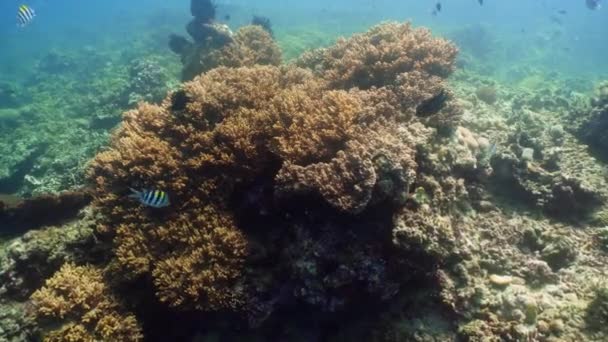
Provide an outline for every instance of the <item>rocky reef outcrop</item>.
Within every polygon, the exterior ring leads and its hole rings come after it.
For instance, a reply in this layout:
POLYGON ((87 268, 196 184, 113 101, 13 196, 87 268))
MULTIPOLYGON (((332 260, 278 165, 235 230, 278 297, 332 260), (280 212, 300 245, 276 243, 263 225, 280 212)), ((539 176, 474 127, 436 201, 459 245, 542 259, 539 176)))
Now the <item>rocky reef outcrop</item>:
POLYGON ((577 112, 583 119, 577 131, 582 140, 589 144, 594 151, 605 160, 608 160, 608 134, 606 134, 608 127, 608 82, 602 82, 597 88, 594 96, 591 100, 591 107, 587 108, 586 112, 577 112))
MULTIPOLYGON (((417 148, 445 134, 459 122, 460 110, 444 80, 451 73, 457 49, 448 42, 431 36, 427 30, 387 23, 301 58, 297 66, 232 66, 215 68, 186 83, 159 106, 144 104, 125 114, 123 124, 115 134, 110 148, 93 159, 88 179, 94 183, 96 196, 94 207, 102 216, 97 230, 101 239, 115 246, 111 263, 112 275, 118 283, 136 283, 154 293, 159 302, 168 308, 206 312, 229 311, 237 314, 252 326, 260 326, 285 304, 301 301, 306 309, 335 314, 364 300, 379 303, 396 295, 402 282, 411 278, 396 272, 398 251, 392 245, 393 216, 398 212, 397 222, 416 213, 402 210, 419 179, 417 148), (128 199, 129 187, 161 188, 171 196, 171 207, 154 211, 128 199)), ((442 187, 459 187, 455 180, 434 185, 437 193, 442 187)), ((438 242, 452 238, 450 222, 445 226, 446 237, 437 236, 438 242)), ((400 238, 400 244, 413 243, 415 236, 400 238)), ((433 256, 438 263, 449 252, 433 256)), ((423 245, 420 258, 432 249, 423 245)), ((416 219, 411 229, 419 229, 416 219)), ((427 229, 434 230, 433 219, 427 229)))

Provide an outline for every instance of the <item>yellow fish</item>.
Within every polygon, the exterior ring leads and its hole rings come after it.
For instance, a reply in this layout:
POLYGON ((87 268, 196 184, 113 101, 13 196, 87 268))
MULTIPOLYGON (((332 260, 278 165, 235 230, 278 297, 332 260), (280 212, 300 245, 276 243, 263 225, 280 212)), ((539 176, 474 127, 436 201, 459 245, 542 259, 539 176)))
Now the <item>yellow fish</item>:
POLYGON ((33 19, 36 15, 34 10, 30 7, 27 5, 22 5, 18 7, 17 18, 17 22, 18 26, 23 27, 27 26, 33 19))

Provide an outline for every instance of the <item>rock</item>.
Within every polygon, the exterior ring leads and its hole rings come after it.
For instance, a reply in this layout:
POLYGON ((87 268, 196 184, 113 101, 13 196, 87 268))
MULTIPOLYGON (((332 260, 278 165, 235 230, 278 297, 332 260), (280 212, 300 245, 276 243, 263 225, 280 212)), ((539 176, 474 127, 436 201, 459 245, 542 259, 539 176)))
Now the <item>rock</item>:
POLYGON ((549 265, 546 261, 540 260, 531 260, 526 263, 526 268, 524 272, 526 280, 530 285, 535 286, 541 286, 548 283, 553 283, 558 281, 558 276, 554 273, 549 265))
POLYGON ((506 275, 505 276, 501 275, 493 274, 489 276, 489 278, 490 282, 494 285, 501 287, 505 287, 509 285, 513 282, 513 277, 506 275))
POLYGON ((550 332, 550 324, 543 320, 539 320, 537 323, 537 330, 541 333, 546 335, 547 334, 550 332))
POLYGON ((565 132, 563 126, 559 124, 558 124, 551 126, 549 130, 549 133, 552 139, 557 142, 557 141, 561 141, 563 139, 565 132))
POLYGON ((564 331, 565 327, 563 320, 559 319, 555 319, 550 322, 550 329, 553 334, 558 335, 562 333, 564 331))
POLYGON ((489 105, 491 105, 495 104, 498 98, 496 88, 492 86, 480 86, 476 91, 476 95, 478 99, 484 102, 489 105))
POLYGON ((576 244, 569 238, 563 235, 552 235, 544 248, 540 252, 542 259, 547 262, 550 267, 554 270, 558 270, 561 268, 569 266, 577 258, 576 244))

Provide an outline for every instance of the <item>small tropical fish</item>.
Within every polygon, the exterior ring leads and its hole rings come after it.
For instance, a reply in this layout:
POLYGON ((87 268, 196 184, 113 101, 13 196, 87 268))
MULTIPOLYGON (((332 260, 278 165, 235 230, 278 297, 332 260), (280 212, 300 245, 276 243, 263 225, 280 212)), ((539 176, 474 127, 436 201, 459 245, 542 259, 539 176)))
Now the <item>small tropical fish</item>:
POLYGON ((33 20, 36 15, 33 9, 27 5, 23 5, 19 6, 17 14, 17 22, 18 26, 23 27, 27 26, 33 20))
POLYGON ((586 6, 591 10, 596 10, 601 8, 600 0, 586 0, 586 6))
POLYGON ((440 2, 437 2, 432 12, 430 13, 434 16, 436 16, 440 11, 441 13, 442 5, 440 2))
POLYGON ((170 205, 169 197, 165 191, 159 190, 144 190, 140 191, 130 188, 132 193, 129 197, 138 199, 140 203, 146 206, 157 208, 161 208, 166 207, 170 205))
POLYGON ((484 3, 484 0, 478 0, 478 2, 482 7, 484 3))

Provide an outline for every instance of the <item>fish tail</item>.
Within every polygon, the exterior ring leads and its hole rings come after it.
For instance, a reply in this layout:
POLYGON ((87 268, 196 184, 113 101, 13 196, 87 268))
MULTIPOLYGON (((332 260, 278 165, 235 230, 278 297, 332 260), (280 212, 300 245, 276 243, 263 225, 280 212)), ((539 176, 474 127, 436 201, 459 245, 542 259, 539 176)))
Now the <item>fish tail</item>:
POLYGON ((134 198, 140 198, 141 194, 141 191, 139 191, 129 187, 129 189, 131 192, 131 194, 127 197, 134 198))

